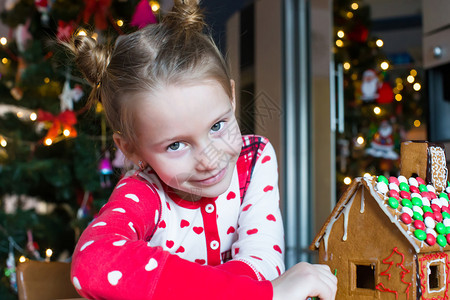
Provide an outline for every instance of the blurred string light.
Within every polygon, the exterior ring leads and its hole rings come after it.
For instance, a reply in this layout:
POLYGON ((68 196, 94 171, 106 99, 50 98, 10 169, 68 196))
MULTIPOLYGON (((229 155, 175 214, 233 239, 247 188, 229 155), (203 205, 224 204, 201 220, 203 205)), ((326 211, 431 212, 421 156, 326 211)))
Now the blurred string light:
POLYGON ((124 24, 123 20, 120 20, 120 19, 116 21, 116 24, 120 27, 122 27, 124 24))
POLYGON ((82 28, 78 30, 76 34, 78 36, 87 36, 87 33, 85 29, 82 28))
POLYGON ((30 120, 32 121, 36 121, 37 119, 37 114, 34 112, 30 114, 30 120))
POLYGON ((420 83, 416 82, 415 84, 414 82, 413 88, 415 91, 419 91, 421 88, 421 87, 420 83))
POLYGON ((346 14, 348 19, 354 18, 353 17, 353 12, 347 12, 347 14, 346 14))
POLYGON ((403 98, 401 94, 396 94, 395 96, 395 100, 399 102, 402 101, 403 98))
POLYGON ((415 120, 414 123, 415 128, 416 127, 420 127, 421 125, 421 124, 420 120, 415 120))
POLYGON ((336 40, 336 46, 339 47, 343 47, 344 46, 344 42, 340 39, 336 40))
POLYGON ((354 2, 351 4, 351 7, 353 10, 357 10, 359 7, 358 3, 354 2))
POLYGON ((412 76, 417 76, 417 71, 415 69, 411 69, 410 74, 412 76))
POLYGON ((381 46, 382 48, 384 44, 383 40, 379 39, 376 40, 376 45, 381 48, 381 46))
POLYGON ((407 78, 407 80, 409 83, 413 83, 415 81, 415 77, 411 75, 408 75, 407 78))
POLYGON ((349 62, 345 62, 343 63, 343 67, 345 70, 349 70, 351 68, 351 64, 349 62))
POLYGON ((381 112, 381 108, 377 106, 376 105, 373 110, 376 115, 379 115, 381 112))
POLYGON ((2 147, 6 147, 8 143, 7 142, 5 139, 5 138, 0 136, 0 146, 2 147))
POLYGON ((345 183, 343 184, 350 185, 352 181, 353 180, 349 177, 345 177, 343 181, 345 183))
POLYGON ((6 37, 1 37, 0 40, 0 44, 4 46, 8 43, 8 41, 6 37))
POLYGON ((363 145, 365 142, 365 141, 364 137, 360 136, 356 139, 356 141, 359 145, 363 145))
POLYGON ((153 12, 158 12, 160 9, 160 5, 158 1, 149 1, 150 6, 153 12))
POLYGON ((369 173, 364 173, 363 177, 367 178, 371 178, 373 176, 369 173))
POLYGON ((380 65, 381 69, 383 70, 387 70, 389 67, 389 63, 387 61, 383 61, 380 65))
POLYGON ((345 35, 344 31, 343 30, 339 30, 337 33, 337 35, 339 38, 343 38, 345 35))
POLYGON ((2 57, 2 62, 3 64, 7 64, 9 61, 5 56, 3 59, 2 57))

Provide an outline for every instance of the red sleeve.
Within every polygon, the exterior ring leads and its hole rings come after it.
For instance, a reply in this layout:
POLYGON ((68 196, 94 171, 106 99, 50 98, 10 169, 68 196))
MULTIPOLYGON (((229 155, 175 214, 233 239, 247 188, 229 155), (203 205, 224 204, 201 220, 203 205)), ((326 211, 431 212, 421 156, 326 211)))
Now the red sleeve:
POLYGON ((164 250, 160 247, 150 247, 147 242, 151 237, 159 219, 160 209, 160 199, 146 183, 130 177, 122 180, 115 189, 109 201, 102 209, 99 215, 82 234, 73 255, 71 278, 74 285, 82 296, 91 299, 162 299, 166 300, 175 299, 248 299, 257 294, 259 299, 272 299, 272 287, 270 282, 266 281, 259 282, 246 276, 239 276, 216 267, 204 266, 184 260, 164 250))

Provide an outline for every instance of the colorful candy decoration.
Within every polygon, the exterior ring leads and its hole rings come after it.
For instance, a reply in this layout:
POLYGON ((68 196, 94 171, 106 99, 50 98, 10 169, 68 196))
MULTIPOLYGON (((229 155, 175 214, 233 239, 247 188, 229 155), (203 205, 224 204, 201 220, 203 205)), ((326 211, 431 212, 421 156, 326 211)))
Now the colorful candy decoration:
POLYGON ((101 187, 105 188, 111 186, 111 182, 110 177, 113 173, 113 169, 111 164, 109 151, 106 151, 103 158, 100 161, 98 166, 98 170, 100 175, 100 181, 101 187))
POLYGON ((382 175, 377 177, 377 181, 376 188, 379 193, 386 195, 386 205, 390 208, 400 212, 399 220, 409 227, 414 237, 430 246, 437 244, 442 247, 444 247, 450 244, 450 209, 448 188, 444 191, 436 195, 436 191, 432 185, 426 185, 425 181, 419 177, 406 178, 403 176, 396 177, 392 176, 388 179, 382 175))

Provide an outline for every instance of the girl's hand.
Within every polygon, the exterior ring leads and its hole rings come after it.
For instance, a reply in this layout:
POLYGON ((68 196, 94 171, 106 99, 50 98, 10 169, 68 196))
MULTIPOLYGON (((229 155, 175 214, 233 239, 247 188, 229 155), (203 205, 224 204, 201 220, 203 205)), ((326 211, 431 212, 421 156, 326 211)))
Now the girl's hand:
POLYGON ((310 297, 317 297, 323 300, 334 300, 337 289, 337 278, 331 273, 330 268, 326 265, 311 264, 303 262, 301 262, 292 267, 279 277, 272 281, 273 291, 273 300, 304 300, 310 297))

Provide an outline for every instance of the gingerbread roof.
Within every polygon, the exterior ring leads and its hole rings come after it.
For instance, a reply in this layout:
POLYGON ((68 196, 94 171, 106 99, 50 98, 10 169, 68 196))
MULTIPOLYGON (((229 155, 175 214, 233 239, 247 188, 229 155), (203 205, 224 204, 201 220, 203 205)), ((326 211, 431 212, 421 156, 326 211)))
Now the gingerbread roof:
POLYGON ((364 191, 360 194, 362 199, 358 199, 362 204, 366 200, 364 194, 368 192, 377 203, 382 213, 386 215, 394 226, 402 233, 417 253, 433 252, 437 251, 450 250, 450 215, 449 198, 450 188, 446 187, 440 192, 436 192, 436 188, 419 177, 406 178, 405 176, 391 177, 378 176, 369 178, 356 178, 339 201, 319 233, 315 238, 310 247, 311 251, 318 248, 322 239, 327 247, 328 237, 335 221, 343 214, 347 225, 348 214, 359 188, 363 187, 364 191))

